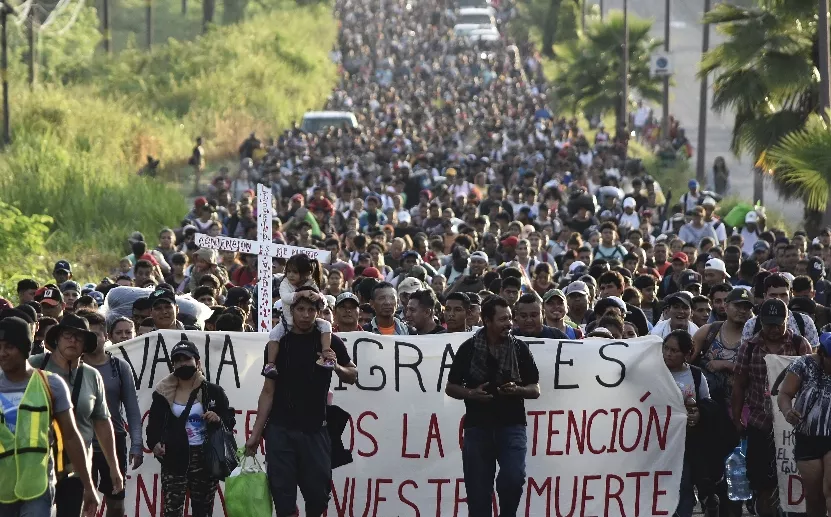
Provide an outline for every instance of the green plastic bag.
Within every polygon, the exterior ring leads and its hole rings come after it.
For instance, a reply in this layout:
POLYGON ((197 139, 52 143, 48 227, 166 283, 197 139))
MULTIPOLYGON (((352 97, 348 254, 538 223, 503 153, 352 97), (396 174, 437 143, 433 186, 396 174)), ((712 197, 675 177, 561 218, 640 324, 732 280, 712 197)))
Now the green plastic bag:
POLYGON ((723 222, 730 227, 738 228, 744 226, 746 214, 754 210, 752 205, 744 203, 739 203, 733 207, 727 215, 723 217, 723 222))
POLYGON ((225 479, 225 505, 228 517, 273 517, 273 505, 267 478, 257 458, 243 457, 238 475, 225 479), (253 458, 254 466, 246 467, 246 463, 253 458))

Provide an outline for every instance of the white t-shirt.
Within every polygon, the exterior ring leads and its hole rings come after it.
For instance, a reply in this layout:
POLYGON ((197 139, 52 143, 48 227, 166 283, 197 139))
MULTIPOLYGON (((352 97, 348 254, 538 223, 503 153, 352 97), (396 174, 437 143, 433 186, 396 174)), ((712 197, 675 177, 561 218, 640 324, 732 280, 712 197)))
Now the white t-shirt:
MULTIPOLYGON (((204 443, 205 437, 205 423, 203 415, 204 411, 203 407, 200 402, 194 401, 185 424, 185 429, 188 436, 189 445, 200 445, 204 443)), ((173 413, 177 418, 181 416, 187 405, 178 404, 174 402, 172 406, 173 413)))
MULTIPOLYGON (((671 320, 670 319, 666 319, 660 321, 655 325, 650 333, 651 335, 655 335, 664 338, 671 333, 673 329, 672 329, 670 324, 671 320)), ((687 330, 690 335, 694 335, 697 330, 698 330, 698 326, 693 323, 689 321, 687 330)))

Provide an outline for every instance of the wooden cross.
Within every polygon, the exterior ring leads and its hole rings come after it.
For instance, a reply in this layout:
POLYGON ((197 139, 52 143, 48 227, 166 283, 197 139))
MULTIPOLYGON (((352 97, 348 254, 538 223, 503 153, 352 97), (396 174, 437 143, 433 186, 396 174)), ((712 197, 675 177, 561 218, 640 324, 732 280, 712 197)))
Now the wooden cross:
POLYGON ((258 331, 267 333, 271 330, 272 308, 272 286, 273 278, 272 257, 288 258, 294 255, 302 253, 307 255, 324 263, 328 262, 330 255, 328 251, 277 244, 273 243, 272 222, 273 209, 272 204, 272 192, 270 188, 258 183, 257 190, 257 241, 220 236, 214 237, 200 233, 196 233, 194 242, 198 246, 204 248, 258 255, 258 276, 257 280, 258 292, 258 331))

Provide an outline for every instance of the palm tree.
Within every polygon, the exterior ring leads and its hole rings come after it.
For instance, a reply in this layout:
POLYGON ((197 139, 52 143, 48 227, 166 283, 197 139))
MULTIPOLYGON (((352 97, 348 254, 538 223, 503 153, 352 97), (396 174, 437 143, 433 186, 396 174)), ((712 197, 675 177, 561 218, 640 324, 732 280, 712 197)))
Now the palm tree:
POLYGON ((831 181, 831 131, 826 120, 818 114, 811 114, 803 128, 786 135, 778 144, 766 153, 766 160, 771 166, 779 180, 803 198, 807 208, 818 211, 825 210, 828 204, 831 181))
POLYGON ((748 152, 761 167, 771 170, 780 192, 785 198, 798 196, 790 181, 779 181, 778 171, 767 159, 766 152, 781 142, 785 136, 804 127, 811 114, 816 112, 819 106, 818 47, 815 0, 758 0, 758 7, 745 7, 722 3, 705 15, 704 22, 716 25, 718 30, 727 36, 727 40, 702 56, 699 75, 714 74, 712 108, 720 112, 731 110, 735 113, 731 150, 738 156, 748 152))
MULTIPOLYGON (((596 21, 588 24, 586 30, 575 39, 564 44, 553 46, 558 59, 556 63, 556 90, 559 101, 575 111, 602 115, 614 111, 617 120, 616 127, 621 127, 622 46, 624 35, 623 14, 614 10, 602 21, 596 21)), ((658 102, 662 100, 662 79, 650 77, 650 62, 652 53, 662 46, 662 41, 650 37, 652 21, 634 16, 629 13, 629 86, 642 98, 658 102)))

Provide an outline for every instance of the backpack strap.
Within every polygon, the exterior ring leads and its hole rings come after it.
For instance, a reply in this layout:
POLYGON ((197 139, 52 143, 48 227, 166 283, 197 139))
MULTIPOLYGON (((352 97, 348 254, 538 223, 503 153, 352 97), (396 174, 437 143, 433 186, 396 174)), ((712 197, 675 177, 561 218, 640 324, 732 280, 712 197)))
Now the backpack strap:
POLYGON ((801 312, 793 311, 794 318, 796 321, 800 336, 805 337, 806 326, 805 317, 801 312))
POLYGON ((716 321, 709 325, 708 331, 705 338, 704 344, 702 348, 699 352, 699 357, 704 355, 711 347, 715 339, 718 335, 722 327, 724 322, 720 321, 716 321))
POLYGON ((694 384, 695 396, 696 400, 700 399, 699 398, 700 388, 702 380, 702 371, 697 367, 693 365, 689 365, 694 384))

